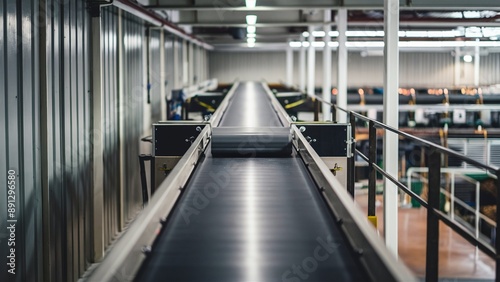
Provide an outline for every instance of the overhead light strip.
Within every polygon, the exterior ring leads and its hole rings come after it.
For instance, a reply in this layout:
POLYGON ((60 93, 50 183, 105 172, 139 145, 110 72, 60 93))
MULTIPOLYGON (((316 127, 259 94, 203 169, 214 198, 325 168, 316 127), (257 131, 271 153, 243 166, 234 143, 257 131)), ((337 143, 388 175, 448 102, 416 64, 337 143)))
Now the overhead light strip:
POLYGON ((246 0, 245 3, 246 3, 246 7, 249 8, 255 8, 256 6, 256 0, 246 0))
MULTIPOLYGON (((411 31, 398 31, 399 37, 414 38, 453 38, 457 37, 480 38, 500 37, 500 28, 496 27, 470 27, 466 28, 461 28, 453 30, 433 30, 411 31)), ((360 30, 351 30, 346 32, 346 37, 384 37, 385 33, 381 30, 376 31, 360 30)), ((325 37, 325 31, 315 31, 311 34, 315 37, 325 37)), ((338 37, 339 33, 338 31, 330 31, 329 34, 332 37, 338 37)), ((305 37, 309 37, 309 32, 305 31, 301 34, 305 37)))
MULTIPOLYGON (((500 47, 500 42, 496 41, 399 41, 399 47, 404 48, 436 48, 467 47, 500 47)), ((345 45, 349 48, 384 48, 384 41, 348 41, 345 45)), ((305 47, 309 47, 309 42, 292 41, 288 45, 293 48, 305 47)), ((324 47, 324 42, 320 41, 316 41, 312 43, 314 47, 324 47)), ((333 41, 329 43, 329 47, 338 47, 338 42, 333 41)))

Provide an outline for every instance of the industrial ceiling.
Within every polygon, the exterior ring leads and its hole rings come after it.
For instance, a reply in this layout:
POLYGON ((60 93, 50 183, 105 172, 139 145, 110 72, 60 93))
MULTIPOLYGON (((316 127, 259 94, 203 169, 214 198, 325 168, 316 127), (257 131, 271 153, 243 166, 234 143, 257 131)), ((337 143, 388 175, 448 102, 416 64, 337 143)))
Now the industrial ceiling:
MULTIPOLYGON (((268 0, 140 0, 139 4, 189 32, 217 49, 235 50, 250 49, 272 49, 283 48, 287 46, 300 47, 301 35, 309 36, 307 32, 309 26, 315 26, 316 42, 321 43, 323 26, 329 22, 332 26, 332 41, 335 41, 335 33, 336 25, 335 18, 338 9, 348 9, 348 40, 356 42, 383 42, 383 0, 311 0, 307 1, 293 0, 282 1, 268 0), (324 21, 326 10, 331 10, 331 21, 324 21)), ((460 43, 446 44, 442 47, 467 47, 468 42, 481 42, 483 47, 500 49, 500 6, 498 1, 490 0, 400 0, 400 41, 432 41, 439 42, 448 41, 460 43)), ((442 43, 436 43, 434 47, 441 47, 442 43)), ((381 46, 371 43, 375 48, 381 46)))

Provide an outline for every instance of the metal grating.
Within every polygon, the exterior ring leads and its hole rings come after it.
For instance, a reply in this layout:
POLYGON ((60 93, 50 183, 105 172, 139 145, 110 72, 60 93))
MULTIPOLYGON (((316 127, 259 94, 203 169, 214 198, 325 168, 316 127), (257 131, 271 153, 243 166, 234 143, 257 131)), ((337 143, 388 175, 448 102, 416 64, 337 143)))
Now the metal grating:
POLYGON ((500 140, 491 140, 489 146, 490 148, 489 163, 498 167, 500 167, 500 140))

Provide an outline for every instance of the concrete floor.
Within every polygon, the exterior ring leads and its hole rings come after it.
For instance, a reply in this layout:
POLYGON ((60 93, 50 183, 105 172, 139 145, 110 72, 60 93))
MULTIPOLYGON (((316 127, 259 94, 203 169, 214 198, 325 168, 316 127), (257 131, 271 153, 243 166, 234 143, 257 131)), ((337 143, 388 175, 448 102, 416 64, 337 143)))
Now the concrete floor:
MULTIPOLYGON (((440 229, 439 270, 439 276, 441 281, 493 281, 495 277, 495 261, 480 251, 475 252, 477 249, 443 223, 440 223, 440 229)), ((401 259, 418 278, 425 278, 425 259, 426 237, 426 208, 399 208, 399 234, 399 255, 401 259)), ((378 217, 378 228, 380 236, 383 236, 383 199, 381 195, 377 195, 377 208, 376 213, 378 217)), ((367 193, 356 193, 356 201, 360 208, 366 212, 367 208, 367 193)))

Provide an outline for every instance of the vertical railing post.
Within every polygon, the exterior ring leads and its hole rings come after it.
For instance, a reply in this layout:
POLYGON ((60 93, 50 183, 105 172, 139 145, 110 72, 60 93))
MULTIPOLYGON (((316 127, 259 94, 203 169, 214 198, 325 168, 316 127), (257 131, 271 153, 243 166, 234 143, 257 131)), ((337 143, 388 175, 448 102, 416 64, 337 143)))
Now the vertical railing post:
POLYGON ((335 123, 337 122, 336 113, 336 108, 334 104, 332 104, 331 107, 332 118, 332 122, 335 123))
POLYGON ((427 221, 427 236, 426 240, 427 244, 426 249, 426 281, 438 281, 439 250, 439 219, 435 213, 435 210, 439 210, 440 201, 441 167, 441 156, 439 152, 432 148, 431 147, 428 162, 428 198, 427 221))
MULTIPOLYGON (((494 245, 495 243, 496 257, 495 255, 496 264, 495 277, 496 281, 499 281, 500 277, 500 241, 498 237, 500 233, 500 224, 497 222, 495 230, 494 241, 495 239, 494 245)), ((495 172, 497 178, 496 182, 497 190, 498 192, 500 188, 500 169, 495 172)), ((500 194, 499 196, 497 192, 496 202, 498 207, 500 207, 500 194)), ((500 209, 498 208, 496 210, 496 218, 499 219, 500 217, 500 209)))
POLYGON ((348 158, 347 165, 348 163, 347 180, 347 189, 350 194, 354 199, 355 183, 355 148, 356 150, 355 143, 355 119, 356 119, 353 113, 349 111, 349 116, 351 128, 351 140, 348 140, 348 142, 347 146, 351 146, 351 154, 348 158))
POLYGON ((377 150, 377 142, 376 129, 373 120, 370 120, 369 123, 369 170, 368 193, 368 216, 373 218, 376 214, 375 206, 376 198, 376 172, 374 164, 376 164, 377 150))
POLYGON ((319 112, 320 106, 319 102, 320 103, 318 99, 314 98, 313 99, 314 115, 314 121, 319 121, 319 112))

